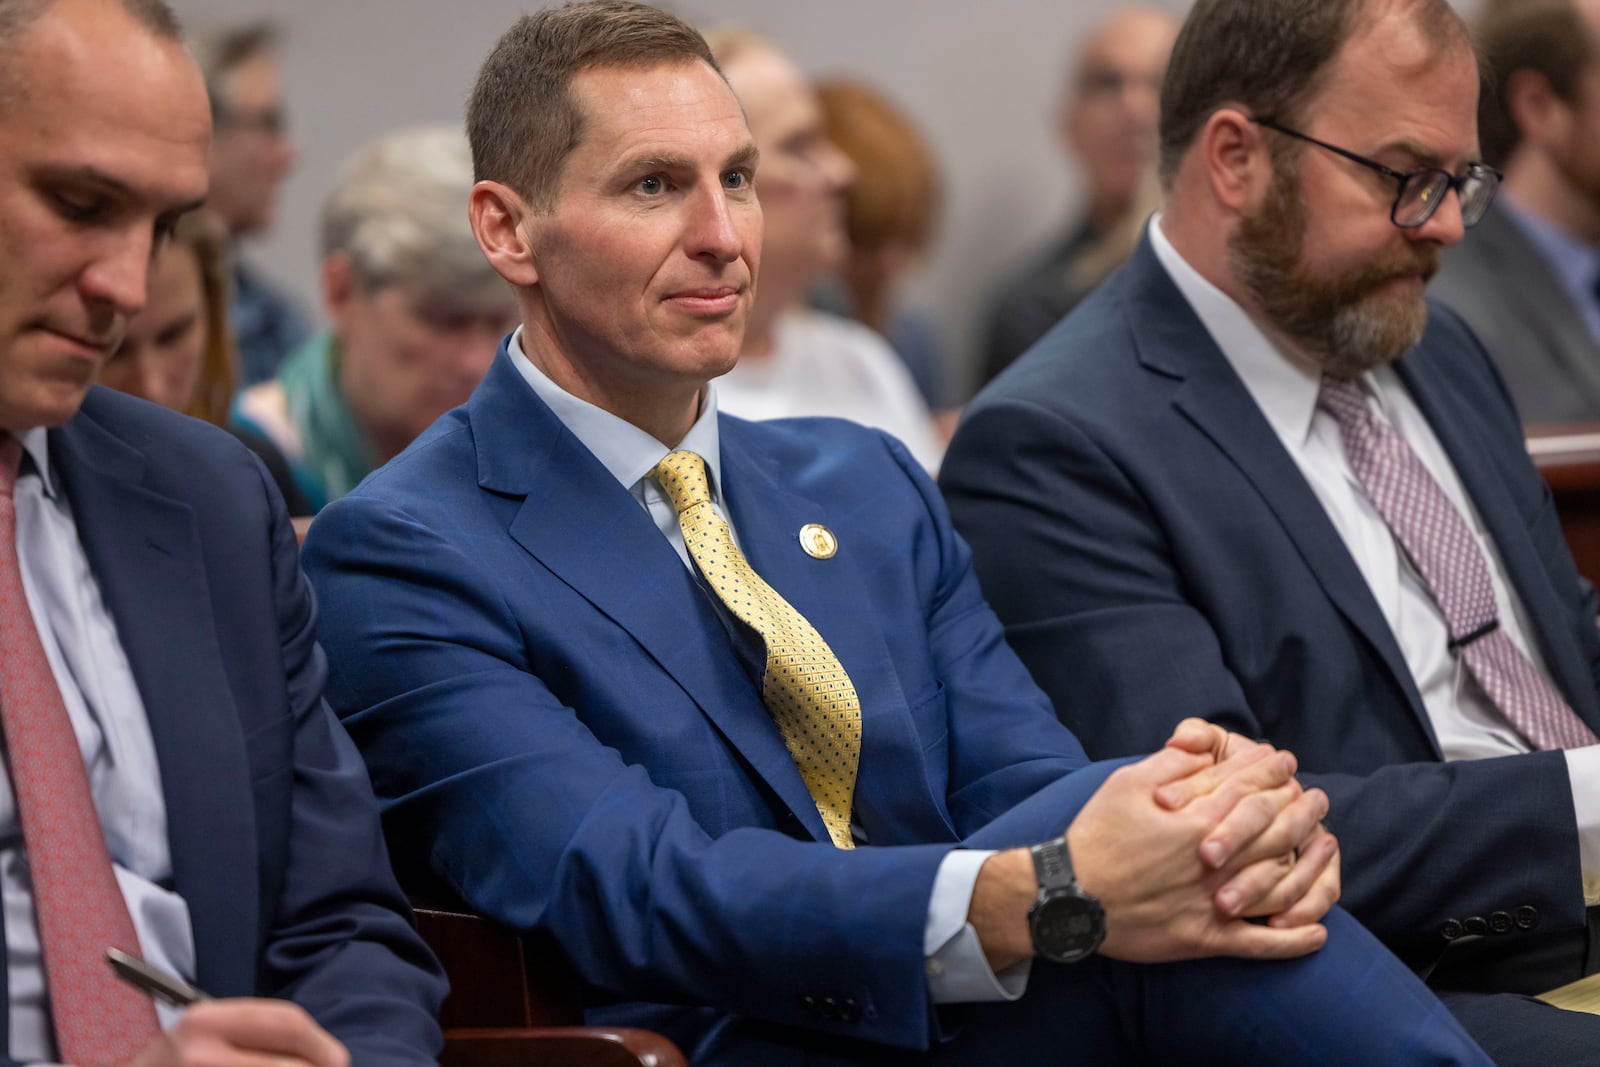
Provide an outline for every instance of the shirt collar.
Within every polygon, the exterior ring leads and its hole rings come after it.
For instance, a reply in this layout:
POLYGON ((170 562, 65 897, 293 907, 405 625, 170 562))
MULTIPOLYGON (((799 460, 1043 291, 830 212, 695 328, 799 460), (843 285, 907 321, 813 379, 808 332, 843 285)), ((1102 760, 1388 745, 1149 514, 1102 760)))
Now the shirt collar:
POLYGON ((623 486, 632 491, 671 450, 693 451, 704 459, 713 499, 720 501, 720 439, 715 388, 710 382, 705 386, 700 415, 675 450, 623 419, 567 392, 540 370, 525 353, 522 344, 523 330, 519 325, 508 345, 509 356, 522 377, 569 431, 573 433, 623 486))
POLYGON ((1321 374, 1289 358, 1245 310, 1188 264, 1163 233, 1158 213, 1149 224, 1149 236, 1156 256, 1201 321, 1279 437, 1298 446, 1305 443, 1311 432, 1321 380, 1321 374))
POLYGON ((56 495, 56 489, 51 474, 48 447, 48 430, 43 427, 35 427, 17 435, 22 445, 25 455, 32 460, 34 468, 39 474, 47 496, 54 499, 56 495))

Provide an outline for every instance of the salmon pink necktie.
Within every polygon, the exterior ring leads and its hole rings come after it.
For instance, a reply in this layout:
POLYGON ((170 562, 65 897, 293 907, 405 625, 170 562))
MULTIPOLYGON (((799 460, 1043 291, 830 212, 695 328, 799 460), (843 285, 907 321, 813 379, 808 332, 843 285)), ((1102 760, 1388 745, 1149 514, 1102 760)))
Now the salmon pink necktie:
POLYGON ((0 724, 3 728, 8 765, 27 852, 50 1005, 61 1061, 86 1067, 127 1063, 160 1031, 153 1005, 146 997, 118 981, 104 959, 105 949, 114 946, 137 956, 139 946, 128 909, 117 884, 77 740, 26 599, 16 545, 16 517, 13 493, 22 453, 20 442, 11 435, 0 436, 0 724))
POLYGON ((1351 468, 1373 505, 1402 546, 1437 603, 1450 635, 1450 648, 1513 727, 1538 749, 1574 748, 1596 743, 1596 737, 1499 624, 1488 564, 1469 526, 1407 442, 1371 412, 1365 393, 1354 382, 1324 378, 1317 405, 1336 419, 1351 468))

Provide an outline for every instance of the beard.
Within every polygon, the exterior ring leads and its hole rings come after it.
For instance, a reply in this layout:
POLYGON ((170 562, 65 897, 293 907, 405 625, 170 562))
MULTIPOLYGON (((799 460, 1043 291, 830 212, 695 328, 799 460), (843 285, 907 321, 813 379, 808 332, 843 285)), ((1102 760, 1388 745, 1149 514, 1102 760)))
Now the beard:
POLYGON ((1414 277, 1426 282, 1438 271, 1439 253, 1435 247, 1407 248, 1330 277, 1311 274, 1302 263, 1306 211, 1299 195, 1298 171, 1291 159, 1277 162, 1271 188, 1259 212, 1244 220, 1228 245, 1229 266, 1271 324, 1330 377, 1347 380, 1400 358, 1419 343, 1426 325, 1426 308, 1422 295, 1379 292, 1380 287, 1397 278, 1414 277))

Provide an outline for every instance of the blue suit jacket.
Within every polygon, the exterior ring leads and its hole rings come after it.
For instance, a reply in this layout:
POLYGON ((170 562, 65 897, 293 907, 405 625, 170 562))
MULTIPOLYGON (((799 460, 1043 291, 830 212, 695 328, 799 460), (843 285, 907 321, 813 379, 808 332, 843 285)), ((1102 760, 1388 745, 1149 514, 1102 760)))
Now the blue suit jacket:
POLYGON ((409 926, 409 910, 390 873, 373 796, 358 754, 323 702, 324 658, 315 640, 315 611, 283 505, 259 463, 228 434, 97 386, 72 421, 49 434, 50 459, 71 504, 80 538, 117 628, 150 720, 163 786, 176 891, 187 901, 195 939, 198 985, 214 996, 260 995, 294 1000, 348 1046, 357 1064, 431 1064, 441 1038, 434 1018, 445 987, 432 957, 409 926))
MULTIPOLYGON (((1353 560, 1291 457, 1146 243, 1125 268, 972 404, 942 470, 941 482, 958 526, 973 547, 980 579, 1014 646, 1092 755, 1105 756, 1146 749, 1184 715, 1197 714, 1295 751, 1308 781, 1326 788, 1334 804, 1328 821, 1344 845, 1344 904, 1401 954, 1420 964, 1433 963, 1473 917, 1510 949, 1518 938, 1578 928, 1584 921, 1574 813, 1564 760, 1560 752, 1445 764, 1400 650, 1353 560)), ((1453 313, 1432 306, 1426 336, 1397 369, 1446 450, 1493 538, 1556 683, 1583 719, 1600 728, 1594 596, 1574 571, 1546 490, 1527 458, 1515 414, 1485 353, 1453 313)))
POLYGON ((721 421, 723 494, 751 564, 815 625, 839 656, 862 698, 863 736, 855 814, 875 848, 833 850, 816 809, 717 611, 645 511, 531 391, 502 351, 470 403, 446 416, 406 452, 319 516, 306 543, 306 565, 320 596, 332 669, 328 695, 364 751, 402 866, 428 869, 471 906, 515 926, 551 932, 590 983, 628 1001, 706 1007, 615 1009, 604 1016, 662 1028, 695 1054, 711 1051, 734 1016, 910 1047, 926 1045, 931 1031, 921 940, 937 865, 958 840, 1016 846, 1060 832, 1108 769, 1077 770, 1088 762, 1001 638, 933 485, 890 437, 836 420, 721 421), (814 521, 836 533, 840 550, 828 561, 808 557, 796 535, 814 521))

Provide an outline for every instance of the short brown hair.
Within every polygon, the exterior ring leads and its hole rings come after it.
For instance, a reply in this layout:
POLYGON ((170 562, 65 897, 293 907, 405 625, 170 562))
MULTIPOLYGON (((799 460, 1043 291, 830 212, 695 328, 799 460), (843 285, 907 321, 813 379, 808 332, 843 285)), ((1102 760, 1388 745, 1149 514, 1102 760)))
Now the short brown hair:
MULTIPOLYGON (((15 88, 9 74, 12 63, 2 53, 14 45, 18 37, 54 6, 55 0, 0 0, 0 106, 6 105, 8 96, 15 88)), ((137 23, 159 39, 181 43, 183 39, 182 24, 165 0, 115 0, 137 23)))
MULTIPOLYGON (((1160 142, 1160 172, 1163 184, 1170 183, 1195 138, 1213 113, 1228 103, 1242 106, 1253 115, 1295 125, 1308 101, 1320 90, 1337 55, 1354 30, 1357 16, 1376 0, 1199 0, 1185 21, 1172 51, 1161 95, 1160 142)), ((1434 40, 1467 40, 1465 26, 1446 0, 1404 0, 1434 40)))
MULTIPOLYGON (((160 39, 181 41, 183 36, 182 25, 170 6, 163 0, 115 0, 137 22, 160 39)), ((0 47, 9 46, 14 38, 55 5, 55 0, 0 0, 0 47)))
POLYGON ((553 210, 561 167, 583 135, 583 115, 571 93, 571 81, 583 70, 605 67, 638 68, 699 61, 718 69, 702 36, 689 25, 659 9, 625 0, 590 0, 522 17, 501 37, 481 68, 467 107, 467 125, 476 179, 501 181, 525 197, 536 211, 553 210))
POLYGON ((1485 161, 1501 168, 1521 141, 1521 134, 1510 112, 1506 88, 1513 74, 1524 69, 1542 75, 1560 99, 1575 103, 1581 74, 1596 59, 1592 31, 1571 0, 1521 0, 1490 5, 1477 25, 1477 39, 1483 63, 1483 83, 1479 99, 1479 137, 1485 161))

